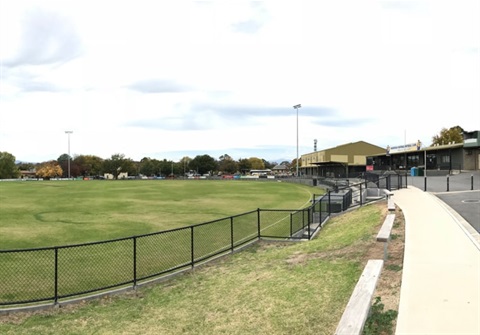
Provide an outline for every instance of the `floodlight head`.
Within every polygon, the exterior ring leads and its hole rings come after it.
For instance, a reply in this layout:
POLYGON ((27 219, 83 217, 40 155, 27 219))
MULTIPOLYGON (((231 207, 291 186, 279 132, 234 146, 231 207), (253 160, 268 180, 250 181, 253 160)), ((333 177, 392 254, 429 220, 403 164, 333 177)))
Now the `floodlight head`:
POLYGON ((301 104, 296 104, 298 105, 294 105, 293 108, 296 109, 301 108, 301 104))

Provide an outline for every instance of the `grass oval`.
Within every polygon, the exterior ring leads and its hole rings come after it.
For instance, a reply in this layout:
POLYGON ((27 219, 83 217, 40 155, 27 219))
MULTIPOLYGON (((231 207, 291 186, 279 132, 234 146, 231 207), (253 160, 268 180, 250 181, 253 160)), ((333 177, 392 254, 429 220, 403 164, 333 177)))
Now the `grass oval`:
POLYGON ((126 181, 45 181, 1 183, 0 194, 5 196, 0 205, 0 249, 10 249, 51 246, 98 241, 131 236, 154 232, 201 223, 258 209, 298 209, 307 205, 313 193, 322 193, 319 189, 303 185, 281 182, 186 180, 182 181, 134 180, 126 181))

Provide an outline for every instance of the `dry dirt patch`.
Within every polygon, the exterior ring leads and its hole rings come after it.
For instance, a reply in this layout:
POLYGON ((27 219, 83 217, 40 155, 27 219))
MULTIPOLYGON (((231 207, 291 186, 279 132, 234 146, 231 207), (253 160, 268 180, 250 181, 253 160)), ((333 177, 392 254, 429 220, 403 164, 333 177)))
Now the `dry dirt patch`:
MULTIPOLYGON (((397 206, 395 213, 395 219, 391 234, 391 239, 388 245, 388 256, 386 260, 376 289, 375 296, 381 297, 382 302, 385 306, 385 311, 390 309, 398 311, 403 270, 403 263, 405 239, 405 222, 403 213, 397 206)), ((370 250, 371 254, 369 258, 383 258, 383 243, 377 241, 375 247, 370 250)))

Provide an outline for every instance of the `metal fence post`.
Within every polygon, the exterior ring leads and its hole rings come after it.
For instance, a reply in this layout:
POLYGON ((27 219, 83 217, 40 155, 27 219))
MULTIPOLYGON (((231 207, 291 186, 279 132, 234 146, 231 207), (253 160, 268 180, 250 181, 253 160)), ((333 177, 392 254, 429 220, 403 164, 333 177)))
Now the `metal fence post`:
POLYGON ((258 238, 261 238, 261 229, 260 214, 260 210, 261 209, 257 208, 257 220, 258 238))
POLYGON ((231 234, 231 250, 232 254, 234 250, 234 236, 233 221, 233 217, 230 217, 231 234))
POLYGON ((307 208, 305 212, 305 210, 302 211, 302 221, 303 227, 307 226, 308 228, 310 224, 310 216, 309 218, 310 212, 310 208, 307 208), (307 215, 306 219, 305 221, 305 214, 307 215), (306 224, 305 223, 306 220, 306 224))
POLYGON ((54 305, 57 305, 58 303, 58 247, 55 247, 54 250, 54 305))
POLYGON ((449 174, 447 174, 447 192, 449 192, 449 174))
POLYGON ((135 235, 133 238, 133 287, 135 290, 137 283, 137 239, 135 235))
POLYGON ((360 189, 359 198, 360 202, 360 206, 364 205, 363 204, 363 198, 362 193, 363 195, 362 187, 362 183, 359 184, 360 189))
POLYGON ((315 212, 315 194, 310 207, 312 211, 312 219, 311 217, 310 221, 313 222, 313 216, 315 212))
POLYGON ((424 180, 424 190, 426 193, 427 189, 427 178, 425 175, 424 180))
POLYGON ((471 175, 471 190, 475 189, 474 188, 474 177, 472 173, 471 175))
POLYGON ((321 227, 323 222, 322 217, 322 201, 324 197, 325 196, 322 196, 319 202, 319 226, 321 227))
POLYGON ((329 189, 328 194, 328 213, 330 217, 331 214, 331 192, 329 189))
POLYGON ((294 236, 293 235, 293 230, 292 221, 293 215, 294 214, 290 213, 290 237, 294 236))
POLYGON ((312 239, 311 238, 311 224, 313 220, 312 219, 311 215, 313 215, 313 213, 310 208, 307 209, 308 213, 308 240, 312 239))
POLYGON ((191 226, 191 263, 192 269, 194 266, 194 226, 191 226))

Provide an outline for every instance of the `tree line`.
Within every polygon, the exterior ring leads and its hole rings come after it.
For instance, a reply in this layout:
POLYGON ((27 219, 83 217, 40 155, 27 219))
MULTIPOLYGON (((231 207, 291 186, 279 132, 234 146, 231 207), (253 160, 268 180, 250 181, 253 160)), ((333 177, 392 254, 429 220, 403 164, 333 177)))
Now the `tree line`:
MULTIPOLYGON (((58 159, 36 164, 30 163, 22 163, 16 164, 16 158, 9 152, 0 152, 0 179, 19 178, 22 171, 35 171, 35 176, 43 178, 68 177, 70 172, 70 177, 87 176, 102 176, 106 173, 112 174, 116 180, 120 173, 124 172, 131 176, 143 175, 149 177, 156 176, 160 177, 184 175, 189 171, 193 171, 199 175, 219 173, 233 174, 238 173, 244 173, 253 169, 263 170, 273 168, 277 163, 254 157, 236 160, 227 154, 223 155, 216 159, 206 154, 192 158, 185 156, 178 162, 164 159, 159 160, 146 157, 138 162, 126 157, 122 154, 115 154, 106 160, 94 155, 79 155, 72 158, 67 154, 62 154, 58 159)), ((440 132, 432 137, 432 145, 437 144, 441 145, 451 143, 462 143, 464 130, 459 125, 449 128, 442 128, 440 132)), ((296 164, 296 158, 291 162, 284 161, 280 163, 292 172, 296 164)))
MULTIPOLYGON (((71 157, 67 154, 63 154, 56 159, 40 163, 16 163, 15 156, 7 152, 0 152, 0 179, 20 178, 22 171, 34 172, 36 177, 45 179, 54 178, 78 177, 82 176, 97 177, 111 174, 116 180, 121 173, 126 173, 130 176, 163 177, 176 176, 184 176, 190 172, 200 175, 211 174, 226 174, 245 173, 253 169, 272 169, 277 163, 254 157, 235 160, 226 153, 217 159, 208 155, 198 155, 193 158, 186 156, 177 162, 165 159, 161 160, 145 157, 138 162, 128 158, 123 154, 117 153, 106 159, 93 155, 78 155, 71 157)), ((289 169, 296 165, 296 158, 291 162, 280 162, 289 169)))

